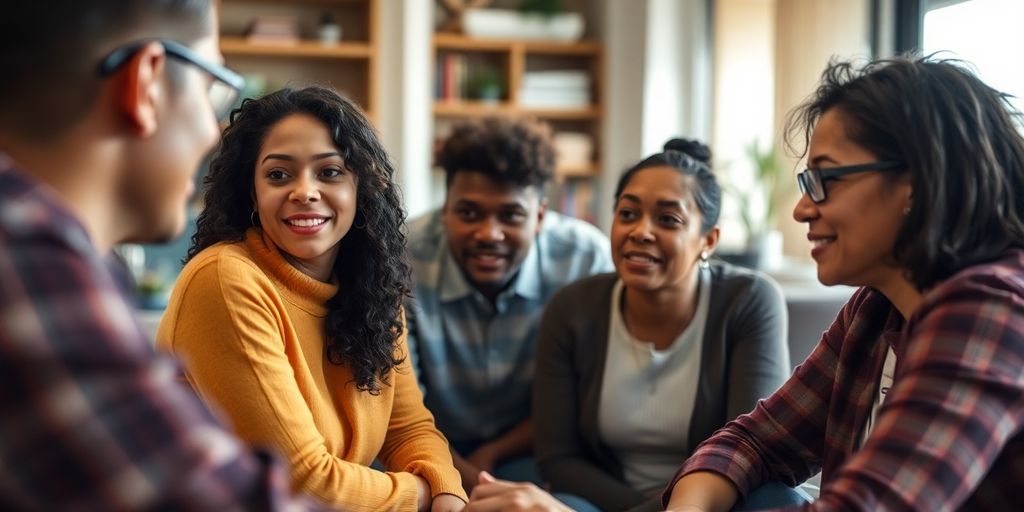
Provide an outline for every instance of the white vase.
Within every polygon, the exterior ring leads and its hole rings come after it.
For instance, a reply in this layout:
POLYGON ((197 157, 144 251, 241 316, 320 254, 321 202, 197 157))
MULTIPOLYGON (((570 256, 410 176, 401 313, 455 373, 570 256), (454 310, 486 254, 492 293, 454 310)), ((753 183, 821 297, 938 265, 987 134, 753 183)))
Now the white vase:
POLYGON ((466 35, 479 38, 524 39, 567 41, 577 41, 583 36, 584 22, 580 13, 563 13, 546 16, 538 14, 525 14, 517 11, 504 9, 472 9, 463 14, 463 29, 466 35))

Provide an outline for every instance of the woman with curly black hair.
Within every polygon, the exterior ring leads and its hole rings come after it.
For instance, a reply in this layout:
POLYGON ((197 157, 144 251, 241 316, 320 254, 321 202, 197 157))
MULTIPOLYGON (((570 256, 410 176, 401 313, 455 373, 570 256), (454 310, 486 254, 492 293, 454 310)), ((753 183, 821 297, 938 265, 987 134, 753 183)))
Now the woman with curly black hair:
POLYGON ((402 301, 408 293, 408 265, 404 255, 403 211, 393 178, 394 168, 367 119, 351 102, 326 88, 282 89, 257 100, 246 100, 233 114, 204 183, 206 203, 183 270, 157 335, 157 345, 185 360, 188 379, 203 398, 224 413, 239 435, 253 444, 267 445, 289 457, 293 485, 345 510, 419 509, 460 510, 466 498, 443 436, 436 429, 408 364, 402 301), (391 472, 381 472, 367 466, 377 457, 391 472))

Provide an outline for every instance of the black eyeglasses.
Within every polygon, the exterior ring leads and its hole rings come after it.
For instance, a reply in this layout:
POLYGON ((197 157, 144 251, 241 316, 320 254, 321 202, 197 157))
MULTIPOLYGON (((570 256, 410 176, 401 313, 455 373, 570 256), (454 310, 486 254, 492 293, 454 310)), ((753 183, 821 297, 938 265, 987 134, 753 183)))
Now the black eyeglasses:
POLYGON ((110 75, 126 62, 145 45, 153 41, 160 42, 168 56, 182 60, 199 68, 211 75, 215 79, 211 84, 208 93, 210 103, 219 120, 223 120, 227 115, 244 87, 246 81, 242 76, 222 65, 207 60, 183 44, 167 39, 153 39, 133 42, 118 48, 104 58, 99 67, 99 76, 105 77, 110 75))
POLYGON ((900 169, 904 167, 903 162, 893 161, 881 161, 863 164, 817 169, 808 168, 797 174, 797 181, 801 193, 806 194, 816 203, 823 203, 827 197, 825 182, 845 175, 870 171, 887 171, 900 169))

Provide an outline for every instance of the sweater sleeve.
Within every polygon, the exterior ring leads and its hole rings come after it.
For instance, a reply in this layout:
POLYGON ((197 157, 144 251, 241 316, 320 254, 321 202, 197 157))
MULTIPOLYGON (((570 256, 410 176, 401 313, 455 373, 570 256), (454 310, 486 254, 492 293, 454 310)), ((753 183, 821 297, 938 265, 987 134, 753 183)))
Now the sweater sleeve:
MULTIPOLYGON (((461 480, 461 476, 454 467, 447 441, 436 428, 432 416, 423 403, 423 398, 409 359, 405 328, 399 340, 399 354, 404 360, 392 374, 394 390, 394 402, 386 438, 379 457, 389 467, 421 476, 430 484, 432 497, 444 493, 455 495, 468 502, 461 480)), ((405 321, 403 312, 403 326, 405 321)))
POLYGON ((787 339, 787 309, 781 290, 766 278, 758 276, 753 279, 745 294, 745 300, 733 319, 729 334, 733 337, 729 365, 726 418, 730 420, 751 411, 758 400, 768 397, 784 383, 790 372, 790 363, 787 339))
POLYGON ((588 500, 603 510, 625 510, 644 502, 646 497, 633 489, 591 461, 586 455, 586 448, 577 427, 581 413, 580 404, 583 398, 577 376, 582 370, 575 367, 577 344, 592 342, 600 343, 606 340, 578 340, 572 326, 578 315, 595 314, 595 312, 577 309, 587 301, 577 301, 571 293, 579 287, 571 285, 554 296, 544 311, 539 329, 536 367, 533 395, 536 458, 541 475, 554 491, 573 493, 588 500))
POLYGON ((241 258, 222 257, 208 260, 182 273, 175 291, 180 297, 173 301, 158 332, 158 344, 185 360, 190 382, 206 402, 215 406, 229 420, 240 437, 254 444, 269 446, 283 454, 290 461, 293 486, 337 507, 351 511, 415 510, 417 503, 417 483, 412 473, 384 473, 334 456, 315 424, 313 414, 304 400, 287 353, 281 327, 282 306, 277 301, 271 282, 249 262, 241 258))

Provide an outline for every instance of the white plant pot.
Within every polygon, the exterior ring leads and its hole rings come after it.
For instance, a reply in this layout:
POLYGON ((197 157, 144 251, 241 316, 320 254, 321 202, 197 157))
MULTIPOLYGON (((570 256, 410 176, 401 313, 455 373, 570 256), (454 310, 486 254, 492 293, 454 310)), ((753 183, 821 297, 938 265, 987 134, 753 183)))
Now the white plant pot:
POLYGON ((514 10, 496 9, 472 9, 463 14, 463 31, 469 36, 481 38, 531 39, 540 40, 577 41, 583 36, 584 22, 580 13, 563 13, 547 17, 537 14, 524 14, 514 10))

